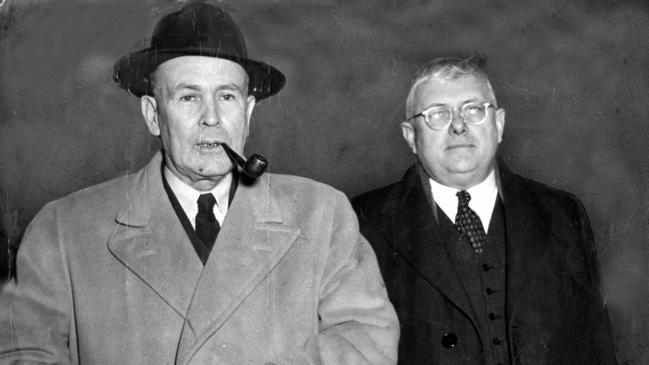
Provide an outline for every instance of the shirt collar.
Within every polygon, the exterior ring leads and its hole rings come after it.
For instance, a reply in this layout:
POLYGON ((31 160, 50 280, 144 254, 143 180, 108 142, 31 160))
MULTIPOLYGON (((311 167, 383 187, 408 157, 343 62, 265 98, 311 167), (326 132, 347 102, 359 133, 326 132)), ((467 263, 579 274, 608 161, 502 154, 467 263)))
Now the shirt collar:
MULTIPOLYGON (((466 190, 472 196, 468 206, 477 213, 482 223, 486 233, 487 233, 498 192, 494 170, 492 170, 485 180, 478 184, 466 190)), ((445 214, 449 217, 451 221, 455 222, 455 217, 457 213, 458 201, 456 194, 459 190, 441 184, 429 178, 432 195, 435 202, 445 214)))
POLYGON ((164 171, 165 176, 169 185, 192 225, 195 226, 195 217, 198 212, 198 208, 197 204, 198 198, 201 194, 212 193, 216 199, 216 203, 214 207, 214 215, 221 225, 222 224, 229 206, 229 195, 232 178, 231 172, 223 177, 211 191, 198 191, 181 180, 165 166, 164 171))

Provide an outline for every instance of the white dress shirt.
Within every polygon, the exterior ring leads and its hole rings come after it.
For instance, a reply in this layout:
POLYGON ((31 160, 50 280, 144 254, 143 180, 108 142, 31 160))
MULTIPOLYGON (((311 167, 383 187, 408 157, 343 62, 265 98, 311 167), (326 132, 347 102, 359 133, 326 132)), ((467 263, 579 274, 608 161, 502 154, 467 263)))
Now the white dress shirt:
MULTIPOLYGON (((492 171, 485 180, 467 190, 471 197, 469 206, 479 217, 482 223, 485 233, 487 233, 498 193, 495 177, 495 173, 492 169, 492 171)), ((460 190, 443 185, 429 178, 433 199, 445 214, 455 223, 458 205, 458 198, 456 195, 460 190)))
POLYGON ((229 196, 232 177, 231 172, 224 176, 211 191, 198 191, 181 180, 175 175, 165 166, 164 171, 169 186, 175 195, 180 205, 194 228, 195 228, 195 219, 198 212, 198 199, 201 194, 212 193, 216 199, 216 203, 213 209, 216 218, 221 226, 229 206, 229 196))

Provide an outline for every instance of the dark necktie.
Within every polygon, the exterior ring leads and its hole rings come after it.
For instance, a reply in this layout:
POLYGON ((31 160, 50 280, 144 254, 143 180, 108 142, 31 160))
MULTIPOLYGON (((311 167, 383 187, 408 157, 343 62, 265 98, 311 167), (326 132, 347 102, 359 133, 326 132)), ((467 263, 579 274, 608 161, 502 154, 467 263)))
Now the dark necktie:
POLYGON ((457 193, 458 201, 458 208, 455 221, 455 225, 458 231, 467 235, 470 241, 472 246, 477 254, 482 254, 486 238, 486 234, 479 216, 469 207, 469 202, 471 198, 470 194, 467 191, 463 190, 457 193))
POLYGON ((200 195, 198 201, 198 212, 195 221, 195 229, 197 234, 207 249, 208 254, 209 253, 214 244, 215 240, 220 229, 220 226, 214 215, 213 210, 216 200, 212 194, 209 193, 200 195))

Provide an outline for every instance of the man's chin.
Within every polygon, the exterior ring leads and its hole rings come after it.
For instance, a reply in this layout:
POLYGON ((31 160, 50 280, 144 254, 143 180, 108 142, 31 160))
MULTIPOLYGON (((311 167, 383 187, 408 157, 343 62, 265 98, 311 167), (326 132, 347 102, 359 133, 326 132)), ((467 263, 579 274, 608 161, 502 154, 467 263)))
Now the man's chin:
POLYGON ((202 179, 211 180, 218 180, 232 171, 234 167, 232 164, 227 167, 217 167, 219 168, 211 167, 198 167, 195 172, 195 175, 202 179))
POLYGON ((473 156, 463 155, 457 155, 448 161, 447 166, 447 170, 451 171, 454 173, 469 173, 478 169, 479 165, 478 161, 473 156))
POLYGON ((232 170, 232 168, 228 169, 205 169, 202 171, 193 171, 191 180, 190 185, 194 187, 195 189, 203 191, 210 190, 212 189, 227 176, 232 170))

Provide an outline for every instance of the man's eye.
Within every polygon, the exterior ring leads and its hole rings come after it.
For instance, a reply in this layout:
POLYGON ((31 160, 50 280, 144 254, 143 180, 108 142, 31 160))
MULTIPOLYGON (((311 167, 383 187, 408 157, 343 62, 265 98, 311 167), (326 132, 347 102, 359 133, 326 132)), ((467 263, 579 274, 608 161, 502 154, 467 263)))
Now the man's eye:
POLYGON ((184 95, 180 97, 181 102, 182 101, 193 101, 197 99, 196 95, 184 95))
POLYGON ((482 113, 483 109, 483 106, 481 105, 468 105, 465 107, 465 111, 470 114, 478 114, 482 113))
POLYGON ((228 101, 232 101, 236 99, 236 96, 233 94, 224 94, 221 96, 222 100, 228 101))
POLYGON ((446 110, 442 109, 440 110, 432 110, 429 114, 429 118, 436 120, 443 120, 449 117, 449 112, 446 110))

